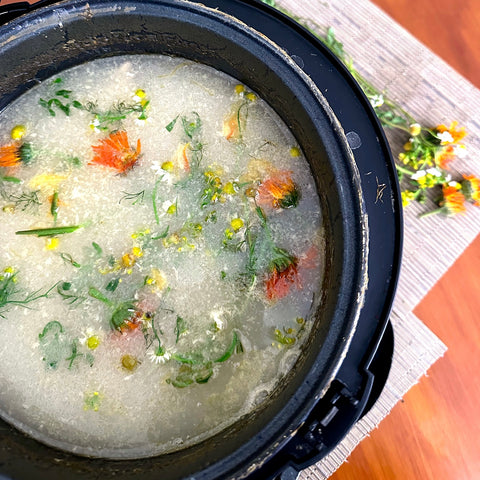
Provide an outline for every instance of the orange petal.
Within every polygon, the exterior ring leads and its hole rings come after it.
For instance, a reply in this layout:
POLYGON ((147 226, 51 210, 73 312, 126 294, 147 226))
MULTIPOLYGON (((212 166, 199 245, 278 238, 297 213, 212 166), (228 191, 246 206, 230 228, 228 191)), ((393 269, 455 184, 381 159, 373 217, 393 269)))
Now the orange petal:
POLYGON ((19 147, 15 144, 11 144, 0 147, 0 167, 12 167, 18 165, 21 159, 20 160, 19 147))
POLYGON ((101 140, 99 145, 92 146, 95 155, 90 164, 98 164, 113 168, 122 173, 133 167, 139 156, 141 151, 141 143, 139 138, 137 141, 137 150, 135 151, 129 146, 127 133, 124 131, 118 131, 110 134, 108 138, 101 140))

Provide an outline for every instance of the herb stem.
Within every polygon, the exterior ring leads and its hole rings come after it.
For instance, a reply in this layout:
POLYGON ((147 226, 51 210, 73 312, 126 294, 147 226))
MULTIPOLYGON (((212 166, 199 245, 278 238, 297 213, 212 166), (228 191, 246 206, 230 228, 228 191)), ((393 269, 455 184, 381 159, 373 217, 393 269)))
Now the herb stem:
POLYGON ((90 287, 88 292, 90 296, 104 303, 110 307, 113 308, 115 307, 114 303, 109 299, 102 294, 98 289, 94 287, 90 287))
POLYGON ((156 200, 158 186, 161 180, 161 178, 155 182, 155 185, 152 192, 152 202, 154 214, 157 225, 161 222, 160 221, 156 200))
POLYGON ((38 237, 42 237, 59 235, 64 234, 71 233, 77 230, 83 226, 81 225, 73 225, 75 226, 55 227, 45 228, 26 230, 16 231, 15 234, 18 235, 34 235, 38 237))
POLYGON ((0 181, 4 181, 6 182, 18 184, 22 183, 22 180, 18 178, 10 176, 1 176, 0 179, 0 181))

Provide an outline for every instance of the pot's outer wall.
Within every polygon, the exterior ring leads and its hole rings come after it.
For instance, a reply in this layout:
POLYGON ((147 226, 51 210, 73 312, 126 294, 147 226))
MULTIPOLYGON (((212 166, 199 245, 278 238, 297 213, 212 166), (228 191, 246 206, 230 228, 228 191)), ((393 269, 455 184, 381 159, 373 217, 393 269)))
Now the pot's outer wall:
POLYGON ((133 53, 160 53, 182 56, 211 65, 235 77, 257 91, 281 116, 294 133, 311 164, 324 208, 325 227, 329 238, 327 271, 324 297, 317 300, 316 325, 299 362, 270 401, 249 417, 209 440, 191 448, 156 458, 131 461, 113 461, 86 459, 56 451, 20 434, 4 423, 0 424, 0 460, 6 473, 18 478, 140 478, 144 480, 158 478, 222 478, 244 476, 251 464, 261 464, 283 444, 301 423, 327 387, 339 367, 355 327, 366 286, 366 269, 368 227, 358 173, 341 128, 313 85, 267 40, 252 35, 247 28, 234 21, 187 2, 169 1, 108 2, 95 0, 91 2, 64 3, 55 10, 48 7, 31 16, 11 23, 0 31, 0 111, 11 101, 32 86, 64 69, 97 57, 133 53))

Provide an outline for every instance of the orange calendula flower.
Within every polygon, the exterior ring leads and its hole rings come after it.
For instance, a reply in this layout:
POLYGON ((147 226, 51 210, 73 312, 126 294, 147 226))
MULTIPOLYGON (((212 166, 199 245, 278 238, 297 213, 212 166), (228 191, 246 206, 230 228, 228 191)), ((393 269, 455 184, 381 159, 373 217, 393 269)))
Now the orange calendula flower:
POLYGON ((274 301, 287 296, 293 286, 299 288, 301 285, 298 273, 297 262, 293 261, 289 266, 282 270, 274 269, 265 281, 265 292, 266 298, 270 301, 274 301))
POLYGON ((106 139, 101 140, 99 145, 92 146, 95 155, 90 164, 97 164, 106 166, 117 170, 118 172, 123 173, 133 167, 141 152, 141 143, 139 138, 137 142, 136 150, 130 147, 127 134, 124 130, 111 133, 106 139))
POLYGON ((282 208, 284 209, 296 207, 300 198, 300 194, 296 186, 291 177, 291 172, 287 171, 276 171, 276 172, 263 181, 262 181, 257 190, 256 200, 259 205, 269 205, 275 208, 282 208))
POLYGON ((13 143, 5 145, 0 147, 0 167, 7 167, 9 168, 18 166, 20 163, 27 164, 32 160, 33 154, 32 149, 30 143, 21 143, 17 141, 13 143))
POLYGON ((8 144, 0 147, 0 167, 13 167, 18 165, 21 160, 20 149, 18 144, 8 144))
POLYGON ((461 183, 462 187, 462 191, 467 199, 474 202, 474 206, 480 206, 480 179, 472 175, 463 175, 464 179, 461 183))
POLYGON ((276 246, 272 252, 274 254, 269 267, 270 272, 265 281, 265 296, 270 301, 275 301, 284 297, 288 294, 293 286, 301 289, 301 284, 298 271, 299 264, 298 259, 291 255, 285 250, 276 246))
POLYGON ((457 121, 451 123, 449 127, 442 125, 438 125, 436 129, 439 135, 438 136, 441 141, 441 145, 454 144, 458 144, 466 135, 466 131, 464 127, 457 129, 458 123, 457 121))
POLYGON ((453 160, 455 159, 456 154, 454 146, 451 144, 442 148, 436 153, 435 158, 435 162, 436 166, 442 169, 448 169, 447 165, 453 160))
POLYGON ((446 213, 450 215, 466 212, 465 201, 465 197, 461 191, 455 186, 445 185, 442 190, 443 195, 443 199, 440 203, 446 213))

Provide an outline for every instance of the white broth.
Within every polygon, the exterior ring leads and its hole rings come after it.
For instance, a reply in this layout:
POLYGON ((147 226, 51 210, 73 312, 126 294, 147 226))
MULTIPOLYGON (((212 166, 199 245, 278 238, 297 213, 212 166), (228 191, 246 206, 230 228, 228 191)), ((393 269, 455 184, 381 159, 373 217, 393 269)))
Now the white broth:
POLYGON ((41 441, 79 454, 111 458, 137 458, 173 451, 202 440, 246 415, 264 401, 295 362, 310 329, 314 300, 320 293, 324 262, 320 206, 310 169, 293 136, 270 106, 238 81, 207 66, 181 59, 154 55, 138 55, 102 59, 78 66, 46 81, 24 94, 0 114, 0 416, 41 441))

